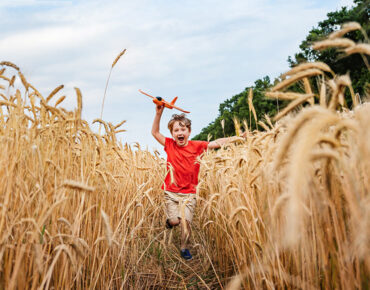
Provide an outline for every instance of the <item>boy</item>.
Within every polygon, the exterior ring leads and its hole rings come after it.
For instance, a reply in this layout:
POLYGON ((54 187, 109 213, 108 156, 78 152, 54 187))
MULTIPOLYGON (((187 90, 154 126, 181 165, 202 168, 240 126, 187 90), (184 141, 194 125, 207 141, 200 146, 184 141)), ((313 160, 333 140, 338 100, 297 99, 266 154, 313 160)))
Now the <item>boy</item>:
POLYGON ((189 260, 193 258, 188 248, 188 243, 191 233, 191 229, 190 225, 192 221, 194 209, 196 204, 196 187, 198 183, 199 165, 196 158, 208 149, 220 148, 222 145, 232 141, 241 137, 221 138, 211 142, 201 141, 191 141, 189 138, 191 131, 191 121, 185 117, 185 114, 178 115, 174 114, 168 124, 168 127, 173 138, 167 138, 159 132, 160 120, 163 112, 164 106, 156 106, 156 113, 152 128, 152 134, 159 143, 164 146, 164 149, 167 154, 167 170, 169 170, 162 187, 165 193, 166 213, 167 214, 166 227, 171 228, 180 224, 181 230, 181 255, 184 259, 189 260))

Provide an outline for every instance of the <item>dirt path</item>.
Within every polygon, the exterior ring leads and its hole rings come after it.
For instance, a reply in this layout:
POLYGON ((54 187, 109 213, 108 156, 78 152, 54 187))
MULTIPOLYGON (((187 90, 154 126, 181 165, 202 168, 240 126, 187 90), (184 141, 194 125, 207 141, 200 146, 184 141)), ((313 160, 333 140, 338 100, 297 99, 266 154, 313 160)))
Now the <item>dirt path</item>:
POLYGON ((172 229, 158 228, 158 236, 148 250, 148 256, 147 263, 148 273, 135 273, 140 275, 140 286, 149 289, 221 289, 225 282, 221 280, 220 274, 215 271, 216 266, 211 263, 210 255, 204 246, 205 237, 201 236, 201 231, 199 231, 199 224, 197 220, 194 220, 192 241, 191 242, 192 246, 190 249, 193 259, 189 261, 184 260, 180 255, 180 228, 178 227, 172 229))

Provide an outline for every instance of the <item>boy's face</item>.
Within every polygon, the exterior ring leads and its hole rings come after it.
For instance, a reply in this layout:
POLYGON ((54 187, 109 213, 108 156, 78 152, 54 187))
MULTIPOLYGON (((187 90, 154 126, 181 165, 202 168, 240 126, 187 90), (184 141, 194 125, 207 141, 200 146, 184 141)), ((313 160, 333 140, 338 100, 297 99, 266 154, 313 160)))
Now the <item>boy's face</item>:
POLYGON ((188 139, 190 135, 190 131, 184 124, 180 124, 180 122, 178 121, 176 121, 173 126, 173 128, 171 134, 178 146, 186 146, 188 143, 188 139))

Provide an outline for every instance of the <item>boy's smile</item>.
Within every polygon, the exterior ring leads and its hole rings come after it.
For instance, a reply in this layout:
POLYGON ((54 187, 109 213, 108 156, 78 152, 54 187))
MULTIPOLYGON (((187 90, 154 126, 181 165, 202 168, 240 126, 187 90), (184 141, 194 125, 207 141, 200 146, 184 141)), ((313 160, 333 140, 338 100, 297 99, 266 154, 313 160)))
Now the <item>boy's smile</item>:
POLYGON ((190 135, 190 131, 189 130, 184 124, 179 122, 180 121, 176 121, 173 126, 172 132, 171 133, 177 145, 182 147, 187 145, 188 143, 188 139, 190 135))

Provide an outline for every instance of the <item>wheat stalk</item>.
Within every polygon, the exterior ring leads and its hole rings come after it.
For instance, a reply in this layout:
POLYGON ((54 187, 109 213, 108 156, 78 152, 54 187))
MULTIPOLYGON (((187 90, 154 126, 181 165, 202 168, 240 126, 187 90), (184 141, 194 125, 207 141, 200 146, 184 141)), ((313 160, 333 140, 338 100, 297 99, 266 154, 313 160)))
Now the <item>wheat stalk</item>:
POLYGON ((299 72, 310 69, 318 69, 327 72, 331 73, 332 76, 336 75, 335 74, 328 65, 322 62, 309 62, 307 63, 303 63, 296 66, 289 71, 281 75, 281 78, 284 79, 288 76, 290 76, 294 75, 299 72))
POLYGON ((73 180, 64 180, 64 182, 62 184, 63 187, 67 187, 68 188, 80 190, 87 191, 91 192, 95 190, 95 188, 87 185, 81 182, 80 182, 73 180))
POLYGON ((277 91, 289 86, 295 82, 306 77, 309 77, 323 74, 323 72, 321 70, 317 69, 308 69, 304 71, 301 71, 293 75, 288 79, 286 79, 281 82, 275 86, 271 89, 272 92, 277 91))
MULTIPOLYGON (((253 113, 253 116, 256 123, 257 125, 257 116, 253 103, 253 92, 252 88, 249 89, 248 98, 248 103, 249 111, 253 113)), ((251 123, 250 126, 251 128, 251 123)))
POLYGON ((358 22, 349 22, 344 24, 343 24, 340 30, 333 32, 330 35, 329 33, 328 39, 333 39, 341 37, 347 33, 356 30, 361 30, 362 27, 361 26, 358 22))
POLYGON ((110 226, 109 219, 106 213, 101 208, 101 216, 102 216, 105 228, 106 239, 108 243, 109 247, 111 247, 112 243, 112 231, 110 226))
POLYGON ((61 103, 63 102, 66 97, 67 96, 63 96, 61 97, 56 101, 55 106, 55 107, 61 103))
POLYGON ((314 94, 306 94, 301 97, 296 99, 293 101, 279 113, 274 117, 274 121, 278 121, 280 119, 288 113, 293 109, 299 105, 310 99, 314 97, 314 94))
POLYGON ((118 61, 120 59, 123 54, 125 54, 126 50, 125 48, 124 50, 120 52, 120 53, 113 62, 111 67, 113 68, 118 61))
POLYGON ((56 94, 62 89, 64 88, 64 85, 59 85, 61 86, 56 87, 49 95, 46 99, 46 103, 48 103, 52 97, 56 94))
POLYGON ((14 64, 14 63, 7 61, 2 61, 1 63, 0 61, 0 65, 11 67, 18 71, 20 71, 19 67, 14 64))
POLYGON ((339 38, 341 39, 336 38, 334 39, 329 39, 317 42, 314 43, 312 47, 315 50, 321 50, 333 47, 348 48, 350 48, 356 46, 355 42, 349 39, 345 38, 339 38))
MULTIPOLYGON (((104 106, 106 95, 106 93, 108 85, 112 70, 115 65, 121 57, 126 51, 126 49, 124 49, 115 59, 113 62, 111 67, 109 73, 106 84, 103 97, 102 106, 100 115, 100 119, 102 119, 103 115, 104 106)), ((99 135, 100 133, 100 129, 101 127, 99 125, 99 135)))

